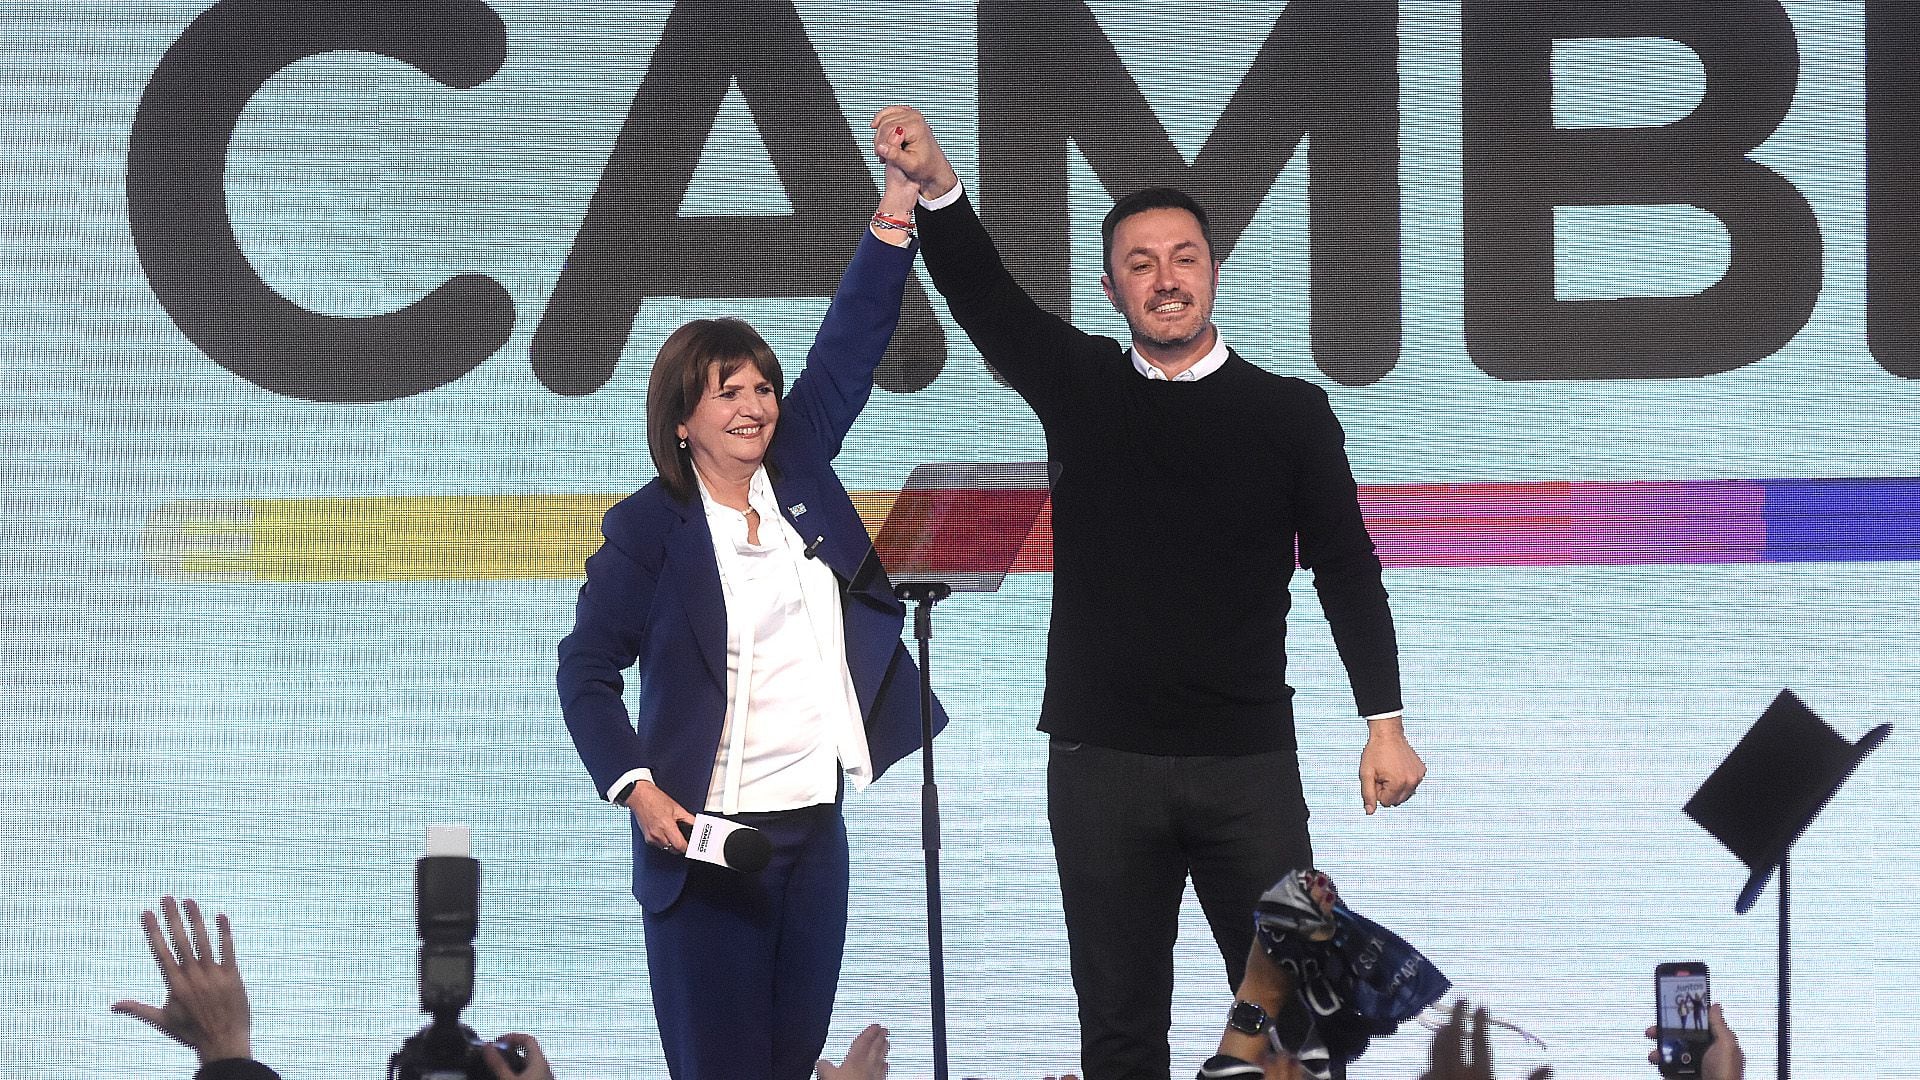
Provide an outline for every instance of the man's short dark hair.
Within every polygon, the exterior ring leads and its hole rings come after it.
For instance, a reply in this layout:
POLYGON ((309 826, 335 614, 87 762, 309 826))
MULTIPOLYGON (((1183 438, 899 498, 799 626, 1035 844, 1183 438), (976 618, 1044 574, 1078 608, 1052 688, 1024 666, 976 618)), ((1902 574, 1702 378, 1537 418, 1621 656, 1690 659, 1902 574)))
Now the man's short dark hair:
POLYGON ((1167 208, 1185 210, 1197 220, 1208 249, 1209 259, 1214 261, 1214 249, 1208 216, 1203 207, 1189 195, 1176 188, 1162 186, 1143 189, 1121 198, 1104 218, 1102 225, 1103 257, 1103 270, 1110 274, 1113 236, 1118 224, 1130 217, 1149 210, 1167 208))

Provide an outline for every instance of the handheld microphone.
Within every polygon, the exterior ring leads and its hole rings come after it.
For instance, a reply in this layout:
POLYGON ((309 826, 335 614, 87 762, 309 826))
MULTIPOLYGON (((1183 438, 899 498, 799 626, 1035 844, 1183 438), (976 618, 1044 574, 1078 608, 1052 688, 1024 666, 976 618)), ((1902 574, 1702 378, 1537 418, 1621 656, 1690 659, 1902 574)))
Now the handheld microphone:
POLYGON ((824 541, 824 535, 817 535, 811 542, 807 544, 803 551, 803 557, 810 559, 818 559, 818 551, 824 541))
POLYGON ((698 814, 692 823, 681 821, 678 826, 688 841, 687 858, 728 868, 743 873, 757 873, 767 865, 771 856, 771 844, 760 830, 717 816, 698 814))

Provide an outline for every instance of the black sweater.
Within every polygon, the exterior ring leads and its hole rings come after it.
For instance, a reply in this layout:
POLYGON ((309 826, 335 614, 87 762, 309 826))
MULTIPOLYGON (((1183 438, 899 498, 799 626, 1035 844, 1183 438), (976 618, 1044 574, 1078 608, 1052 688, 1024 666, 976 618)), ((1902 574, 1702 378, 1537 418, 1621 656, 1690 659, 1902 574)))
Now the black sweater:
POLYGON ((1034 304, 1007 271, 965 197, 949 208, 919 213, 924 259, 950 310, 984 357, 1031 406, 1045 429, 1052 477, 1054 588, 1041 729, 1061 738, 1135 752, 1169 755, 1246 754, 1294 747, 1290 687, 1286 681, 1285 633, 1295 555, 1313 579, 1362 715, 1401 708, 1395 637, 1380 565, 1362 520, 1341 431, 1324 391, 1312 383, 1268 373, 1232 353, 1221 370, 1194 382, 1167 382, 1141 377, 1118 340, 1083 333, 1034 304))
POLYGON ((194 1080, 279 1080, 278 1074, 266 1065, 250 1058, 219 1059, 205 1064, 194 1074, 194 1080))

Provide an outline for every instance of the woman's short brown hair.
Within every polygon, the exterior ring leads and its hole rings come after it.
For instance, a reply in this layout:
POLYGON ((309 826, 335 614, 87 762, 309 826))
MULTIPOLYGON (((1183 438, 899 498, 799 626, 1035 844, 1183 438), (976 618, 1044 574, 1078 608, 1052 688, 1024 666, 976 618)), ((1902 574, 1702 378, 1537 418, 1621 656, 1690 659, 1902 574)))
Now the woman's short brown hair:
POLYGON ((709 385, 709 371, 716 371, 722 383, 744 366, 751 365, 773 386, 777 398, 785 392, 780 363, 760 334, 744 321, 736 318, 690 320, 667 338, 660 349, 650 375, 646 404, 649 451, 658 473, 671 495, 684 503, 695 497, 694 478, 689 449, 681 447, 677 427, 692 416, 709 385))

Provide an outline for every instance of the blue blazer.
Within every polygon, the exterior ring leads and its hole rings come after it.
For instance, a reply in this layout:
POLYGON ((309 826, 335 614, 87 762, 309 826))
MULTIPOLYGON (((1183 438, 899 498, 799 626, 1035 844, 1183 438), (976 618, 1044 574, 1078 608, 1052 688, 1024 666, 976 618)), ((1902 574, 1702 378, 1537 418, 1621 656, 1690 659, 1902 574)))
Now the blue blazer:
MULTIPOLYGON (((649 768, 657 786, 691 812, 702 810, 719 745, 726 708, 727 625, 724 598, 711 536, 700 497, 677 501, 657 479, 609 509, 603 520, 603 546, 587 560, 573 632, 560 643, 557 682, 565 723, 599 795, 630 769, 649 768), (638 666, 639 714, 631 720, 622 698, 624 669, 638 666)), ((783 516, 840 580, 847 661, 866 727, 875 776, 921 746, 920 674, 901 638, 905 611, 872 549, 868 532, 830 463, 871 393, 872 377, 896 326, 914 247, 898 248, 865 234, 823 321, 803 369, 784 398, 766 464, 783 516)), ((649 848, 630 813, 633 835, 633 893, 648 912, 659 912, 678 898, 687 871, 684 856, 649 848)), ((947 721, 936 700, 935 731, 947 721)))

